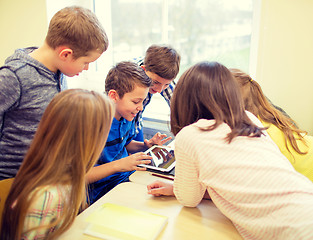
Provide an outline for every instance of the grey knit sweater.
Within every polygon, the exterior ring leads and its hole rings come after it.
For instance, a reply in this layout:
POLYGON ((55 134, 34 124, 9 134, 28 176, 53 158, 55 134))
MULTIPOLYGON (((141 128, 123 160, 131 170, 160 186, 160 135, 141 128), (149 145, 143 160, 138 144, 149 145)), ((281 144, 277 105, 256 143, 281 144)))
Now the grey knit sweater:
POLYGON ((17 49, 13 55, 6 59, 5 65, 0 68, 0 180, 11 177, 15 177, 20 165, 36 131, 38 124, 45 109, 55 94, 67 87, 65 79, 60 72, 56 73, 52 72, 42 64, 28 55, 37 48, 33 48, 17 49))

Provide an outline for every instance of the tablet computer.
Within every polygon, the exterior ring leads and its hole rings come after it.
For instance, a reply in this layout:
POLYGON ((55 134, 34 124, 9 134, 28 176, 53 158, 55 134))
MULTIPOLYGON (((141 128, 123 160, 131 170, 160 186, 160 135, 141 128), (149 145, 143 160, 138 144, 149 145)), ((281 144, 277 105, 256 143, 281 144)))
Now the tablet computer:
POLYGON ((163 172, 170 172, 175 166, 175 160, 174 149, 170 147, 166 146, 159 146, 155 145, 150 148, 146 151, 145 152, 146 154, 152 156, 152 159, 150 164, 144 164, 138 165, 147 168, 147 170, 152 169, 150 170, 155 170, 163 172))

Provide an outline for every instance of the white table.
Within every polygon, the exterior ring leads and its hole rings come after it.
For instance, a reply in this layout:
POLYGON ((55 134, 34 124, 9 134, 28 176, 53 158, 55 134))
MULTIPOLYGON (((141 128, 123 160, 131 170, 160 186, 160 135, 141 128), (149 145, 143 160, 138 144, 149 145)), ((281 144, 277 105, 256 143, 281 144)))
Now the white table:
MULTIPOLYGON (((168 223, 164 229, 160 234, 158 239, 171 240, 209 239, 216 240, 233 240, 242 239, 233 225, 215 206, 210 200, 204 200, 195 208, 190 208, 184 207, 173 197, 154 197, 148 194, 147 191, 146 185, 133 182, 121 183, 113 189, 79 215, 78 216, 69 230, 62 235, 59 239, 65 240, 98 239, 83 234, 88 224, 84 219, 104 203, 108 202, 117 204, 162 215, 168 216, 168 223)), ((143 173, 139 173, 142 181, 150 180, 150 176, 146 175, 146 180, 143 173)))

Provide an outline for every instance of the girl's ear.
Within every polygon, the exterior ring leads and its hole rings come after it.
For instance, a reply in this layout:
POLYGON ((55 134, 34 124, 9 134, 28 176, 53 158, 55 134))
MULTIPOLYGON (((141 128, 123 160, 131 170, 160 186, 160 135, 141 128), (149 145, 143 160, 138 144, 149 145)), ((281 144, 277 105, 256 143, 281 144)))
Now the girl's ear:
POLYGON ((119 96, 116 90, 111 89, 110 91, 109 89, 108 96, 111 100, 113 100, 114 103, 116 103, 116 102, 119 98, 119 96))
POLYGON ((73 50, 67 47, 61 47, 57 50, 59 50, 59 56, 61 60, 66 61, 68 59, 72 59, 73 57, 73 50))

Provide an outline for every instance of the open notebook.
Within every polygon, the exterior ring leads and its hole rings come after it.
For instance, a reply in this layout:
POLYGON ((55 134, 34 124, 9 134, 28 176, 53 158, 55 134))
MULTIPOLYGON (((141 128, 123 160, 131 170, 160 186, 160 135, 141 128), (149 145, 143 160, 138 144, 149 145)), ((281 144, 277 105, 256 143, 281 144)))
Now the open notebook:
POLYGON ((84 233, 84 234, 90 235, 102 239, 117 240, 115 239, 132 240, 145 240, 156 239, 159 234, 167 223, 168 217, 147 212, 115 204, 106 203, 87 217, 86 221, 90 223, 84 233))

